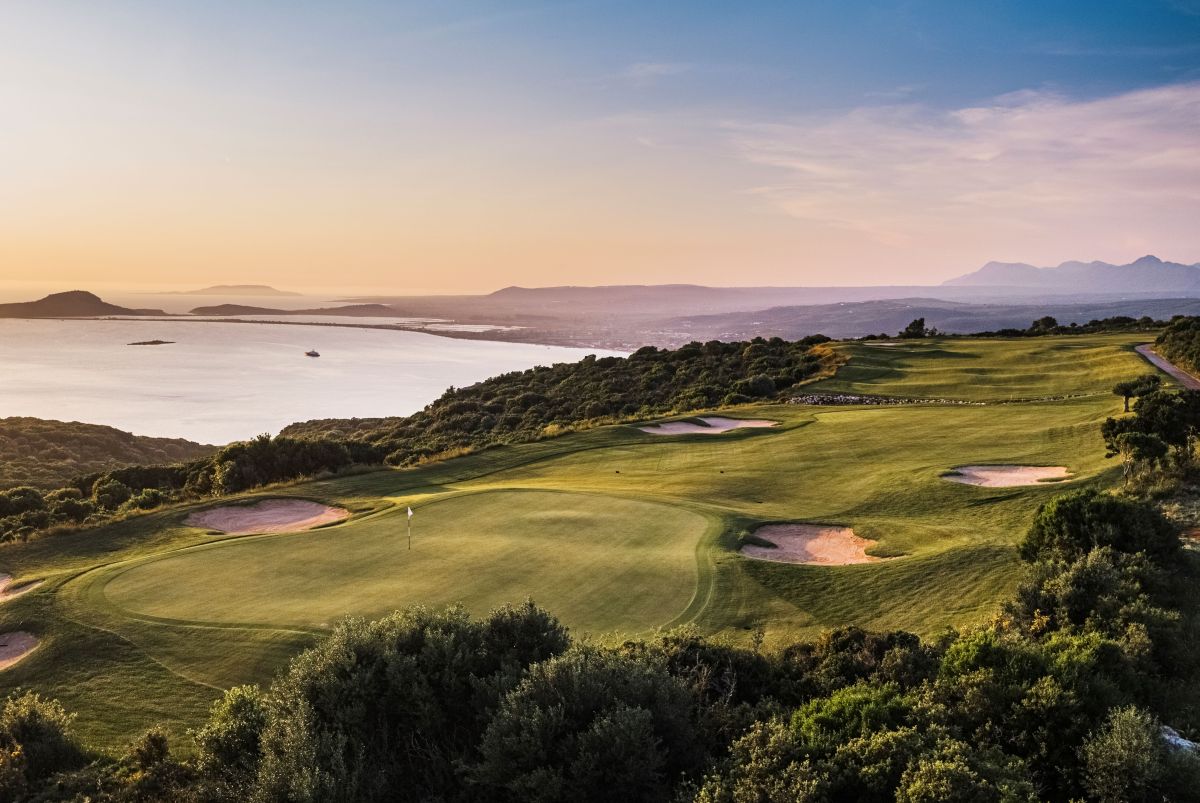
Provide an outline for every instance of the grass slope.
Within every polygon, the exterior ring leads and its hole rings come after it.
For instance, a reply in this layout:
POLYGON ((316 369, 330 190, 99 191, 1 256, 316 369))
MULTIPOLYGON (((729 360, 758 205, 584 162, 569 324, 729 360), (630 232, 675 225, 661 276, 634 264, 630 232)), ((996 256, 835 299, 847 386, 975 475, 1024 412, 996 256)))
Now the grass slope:
POLYGON ((405 604, 461 601, 476 612, 530 595, 577 631, 605 638, 682 624, 739 639, 761 626, 769 640, 805 636, 837 624, 906 629, 926 635, 988 616, 1017 580, 1015 544, 1039 502, 1069 486, 1112 483, 1120 470, 1104 458, 1096 424, 1121 406, 1107 386, 1147 368, 1131 350, 1139 338, 1102 336, 1001 341, 946 340, 893 348, 850 345, 851 363, 825 384, 845 391, 983 399, 1070 397, 1066 399, 980 406, 830 407, 750 406, 731 414, 780 421, 779 427, 711 435, 657 436, 626 426, 605 427, 530 444, 497 448, 416 469, 380 471, 296 485, 289 493, 348 506, 355 515, 342 524, 307 533, 230 537, 183 526, 189 507, 161 511, 88 532, 2 547, 0 568, 24 579, 47 578, 42 588, 0 605, 0 630, 27 629, 44 638, 42 647, 0 676, 0 690, 26 685, 63 699, 92 743, 113 749, 152 723, 177 732, 194 725, 221 688, 240 682, 262 682, 342 615, 374 616, 405 604), (879 543, 874 552, 898 559, 863 566, 802 567, 747 560, 736 554, 737 534, 765 522, 796 520, 848 525, 879 543), (991 461, 1067 465, 1077 477, 1070 482, 1015 489, 990 489, 947 483, 939 475, 956 465, 991 461), (415 508, 413 550, 406 549, 404 509, 415 508))

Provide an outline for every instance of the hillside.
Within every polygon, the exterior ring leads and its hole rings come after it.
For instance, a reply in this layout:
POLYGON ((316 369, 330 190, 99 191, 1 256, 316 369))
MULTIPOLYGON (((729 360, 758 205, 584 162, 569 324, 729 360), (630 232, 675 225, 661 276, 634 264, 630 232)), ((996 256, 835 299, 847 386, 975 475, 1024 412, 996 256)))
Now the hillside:
POLYGON ((0 489, 26 485, 47 489, 62 487, 76 476, 134 465, 178 462, 210 454, 216 448, 181 439, 157 438, 138 436, 111 427, 73 422, 64 422, 25 417, 0 418, 0 489))
POLYGON ((1176 315, 1200 315, 1200 298, 1185 298, 1079 303, 1046 300, 1027 304, 970 304, 925 297, 904 299, 803 306, 779 306, 755 311, 672 318, 662 322, 662 330, 698 339, 739 339, 753 334, 768 337, 794 338, 802 332, 819 331, 836 338, 850 338, 882 333, 894 334, 915 318, 924 318, 927 325, 947 333, 961 334, 1015 328, 1024 329, 1035 319, 1048 315, 1064 325, 1085 324, 1093 320, 1124 316, 1136 319, 1148 316, 1156 320, 1167 320, 1176 315))
POLYGON ((411 416, 373 419, 332 419, 296 423, 282 429, 280 436, 348 439, 385 450, 389 464, 404 465, 447 452, 535 440, 583 424, 777 398, 795 385, 833 372, 838 363, 837 354, 823 344, 829 339, 819 335, 792 342, 758 339, 745 342, 690 344, 674 351, 645 347, 626 358, 589 356, 576 363, 565 363, 497 376, 467 388, 451 389, 423 410, 411 416))
POLYGON ((1151 254, 1127 264, 1119 265, 1098 261, 1087 262, 1069 261, 1054 267, 1037 267, 1023 263, 989 262, 977 271, 945 281, 943 287, 998 287, 1040 289, 1062 292, 1078 292, 1081 287, 1092 293, 1176 293, 1192 295, 1200 292, 1200 263, 1191 265, 1164 261, 1151 254))
POLYGON ((165 316, 166 312, 156 309, 133 309, 110 304, 90 292, 77 290, 51 294, 37 301, 0 304, 0 318, 37 318, 117 316, 165 316))

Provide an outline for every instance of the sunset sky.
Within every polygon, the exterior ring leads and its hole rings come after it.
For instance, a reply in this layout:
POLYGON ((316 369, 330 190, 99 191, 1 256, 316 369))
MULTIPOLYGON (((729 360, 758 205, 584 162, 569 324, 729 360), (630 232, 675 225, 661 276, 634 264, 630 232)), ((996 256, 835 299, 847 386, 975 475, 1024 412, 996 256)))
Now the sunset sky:
POLYGON ((488 290, 507 285, 693 282, 718 285, 936 283, 993 259, 1051 264, 1070 259, 1127 261, 1147 253, 1190 264, 1200 257, 1200 0, 925 2, 448 2, 140 2, 13 0, 0 9, 0 278, 77 286, 109 281, 160 287, 258 281, 286 287, 355 287, 398 292, 488 290))

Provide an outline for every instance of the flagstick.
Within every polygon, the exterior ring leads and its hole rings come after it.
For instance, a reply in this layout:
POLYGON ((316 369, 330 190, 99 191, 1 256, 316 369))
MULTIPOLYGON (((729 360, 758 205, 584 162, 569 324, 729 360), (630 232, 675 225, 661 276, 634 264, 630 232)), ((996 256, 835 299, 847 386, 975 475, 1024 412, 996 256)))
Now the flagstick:
POLYGON ((411 551, 411 516, 410 516, 407 523, 408 529, 408 550, 411 551))

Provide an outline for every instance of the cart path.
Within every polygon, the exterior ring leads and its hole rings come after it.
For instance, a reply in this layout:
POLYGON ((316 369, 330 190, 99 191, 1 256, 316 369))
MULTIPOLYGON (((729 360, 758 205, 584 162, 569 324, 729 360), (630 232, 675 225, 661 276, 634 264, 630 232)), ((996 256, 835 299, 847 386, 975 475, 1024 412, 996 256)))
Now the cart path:
POLYGON ((1186 389, 1193 390, 1200 390, 1200 379, 1173 364, 1154 351, 1151 344, 1144 344, 1136 347, 1135 350, 1152 364, 1170 375, 1186 389))

